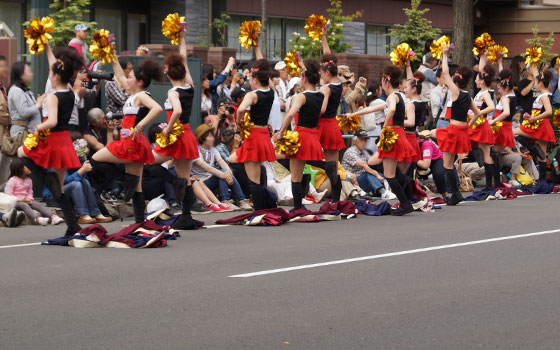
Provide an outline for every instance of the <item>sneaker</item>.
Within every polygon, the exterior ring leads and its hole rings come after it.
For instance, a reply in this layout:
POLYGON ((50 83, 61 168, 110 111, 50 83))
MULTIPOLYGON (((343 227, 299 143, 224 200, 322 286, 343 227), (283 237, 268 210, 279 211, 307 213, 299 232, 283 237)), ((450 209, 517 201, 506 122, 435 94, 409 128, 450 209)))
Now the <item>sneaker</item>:
POLYGON ((401 204, 398 208, 391 211, 391 215, 394 216, 401 216, 410 213, 412 213, 414 210, 411 204, 409 202, 408 204, 402 205, 401 204))
POLYGON ((111 222, 113 221, 111 217, 105 217, 104 215, 100 214, 96 216, 95 215, 95 219, 94 217, 96 223, 106 223, 111 222))
POLYGON ((17 215, 17 210, 14 208, 3 214, 1 219, 7 227, 15 227, 17 215))
POLYGON ((313 202, 304 198, 302 200, 302 205, 309 205, 314 204, 313 202))
POLYGON ((233 210, 234 211, 239 211, 242 209, 233 203, 235 202, 231 199, 230 200, 224 201, 222 201, 222 206, 225 206, 233 210))
POLYGON ((26 218, 26 217, 25 213, 21 211, 17 211, 15 227, 19 226, 23 224, 26 218))
POLYGON ((251 205, 250 204, 248 199, 244 199, 239 202, 239 208, 244 211, 253 211, 253 209, 251 205))
POLYGON ((117 201, 116 199, 111 192, 102 192, 100 196, 101 200, 108 203, 114 203, 117 201))
POLYGON ((64 222, 64 219, 63 219, 59 216, 55 214, 51 216, 51 224, 53 225, 57 225, 64 222))
POLYGON ((91 217, 87 214, 84 214, 78 218, 78 224, 93 224, 97 221, 95 219, 91 217))
POLYGON ((520 184, 517 180, 513 179, 515 180, 510 180, 509 183, 512 187, 517 188, 522 186, 521 183, 520 184))
POLYGON ((206 205, 206 210, 207 209, 213 212, 219 212, 230 211, 234 211, 231 209, 225 210, 225 209, 221 207, 216 204, 212 204, 207 206, 206 205))
POLYGON ((192 206, 191 209, 191 213, 198 215, 210 214, 212 211, 206 208, 203 204, 199 202, 195 202, 192 206))
POLYGON ((389 190, 387 190, 385 189, 381 195, 381 199, 386 200, 393 200, 397 198, 396 195, 389 190))
POLYGON ((462 202, 464 198, 463 197, 460 192, 456 192, 451 195, 450 199, 447 200, 447 205, 452 206, 456 205, 461 202, 462 202))
POLYGON ((48 225, 49 221, 49 218, 43 217, 37 217, 36 219, 36 223, 42 226, 44 226, 48 225))
POLYGON ((315 203, 320 203, 328 191, 326 188, 324 191, 320 192, 316 192, 312 195, 315 200, 315 203))

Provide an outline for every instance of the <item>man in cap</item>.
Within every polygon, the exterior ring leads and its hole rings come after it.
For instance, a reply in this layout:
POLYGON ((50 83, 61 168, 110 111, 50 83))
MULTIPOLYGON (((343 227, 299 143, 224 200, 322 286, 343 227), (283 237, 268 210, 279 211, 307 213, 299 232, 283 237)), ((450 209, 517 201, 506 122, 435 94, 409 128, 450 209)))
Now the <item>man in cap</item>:
POLYGON ((88 46, 85 41, 87 40, 88 34, 90 28, 84 24, 80 23, 75 26, 74 30, 75 34, 75 38, 72 39, 68 45, 69 46, 75 48, 78 53, 82 56, 86 65, 90 64, 87 57, 87 53, 89 52, 88 46))
POLYGON ((280 98, 282 103, 284 103, 287 97, 288 92, 287 85, 289 80, 289 76, 286 70, 286 63, 282 60, 277 63, 274 67, 274 69, 278 71, 280 74, 280 78, 279 83, 276 87, 276 89, 280 98))

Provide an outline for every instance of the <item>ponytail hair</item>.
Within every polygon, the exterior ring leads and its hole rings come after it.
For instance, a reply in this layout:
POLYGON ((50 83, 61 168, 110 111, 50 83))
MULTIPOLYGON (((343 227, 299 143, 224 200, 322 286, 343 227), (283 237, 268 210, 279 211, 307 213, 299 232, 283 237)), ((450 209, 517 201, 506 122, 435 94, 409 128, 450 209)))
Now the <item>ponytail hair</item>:
POLYGON ((453 82, 461 89, 467 89, 470 79, 472 78, 473 72, 471 68, 467 66, 459 66, 456 71, 453 77, 453 82))
POLYGON ((270 70, 270 64, 268 60, 264 59, 260 59, 255 62, 255 64, 251 70, 251 76, 259 81, 262 86, 265 87, 269 86, 270 70))
POLYGON ((495 75, 495 71, 494 67, 490 64, 486 64, 483 68, 478 75, 479 79, 483 80, 485 85, 489 87, 490 87, 495 75))
POLYGON ((513 90, 512 72, 508 69, 503 69, 503 70, 499 72, 499 84, 502 88, 506 89, 513 90))
POLYGON ((171 80, 178 81, 184 79, 186 75, 185 62, 183 55, 176 53, 170 53, 165 59, 165 65, 167 65, 167 74, 171 80))
POLYGON ((542 82, 545 87, 548 88, 553 77, 552 72, 549 70, 545 70, 547 71, 544 71, 536 77, 536 78, 538 82, 542 82))
POLYGON ((68 47, 61 47, 56 49, 55 49, 53 53, 56 59, 56 60, 51 67, 52 73, 59 76, 61 83, 67 84, 74 77, 76 73, 84 67, 84 63, 83 59, 74 48, 68 47))
POLYGON ((332 54, 326 54, 322 56, 321 65, 321 69, 324 71, 329 72, 332 77, 336 77, 338 75, 337 60, 336 56, 332 54))
POLYGON ((146 89, 150 86, 152 80, 159 82, 163 82, 163 77, 162 70, 158 62, 152 59, 145 59, 139 66, 134 68, 134 74, 137 80, 143 82, 143 88, 146 89))
POLYGON ((415 87, 417 91, 418 94, 421 94, 422 90, 422 84, 425 80, 425 75, 421 72, 417 71, 413 73, 413 75, 412 79, 408 80, 411 82, 411 86, 415 87))
POLYGON ((401 68, 391 65, 387 65, 383 70, 383 78, 386 82, 387 80, 393 88, 398 88, 400 84, 402 75, 402 71, 401 68))
POLYGON ((319 62, 315 59, 309 59, 305 60, 304 64, 306 69, 304 74, 305 74, 306 79, 313 85, 318 85, 320 81, 320 76, 319 72, 320 66, 319 62))

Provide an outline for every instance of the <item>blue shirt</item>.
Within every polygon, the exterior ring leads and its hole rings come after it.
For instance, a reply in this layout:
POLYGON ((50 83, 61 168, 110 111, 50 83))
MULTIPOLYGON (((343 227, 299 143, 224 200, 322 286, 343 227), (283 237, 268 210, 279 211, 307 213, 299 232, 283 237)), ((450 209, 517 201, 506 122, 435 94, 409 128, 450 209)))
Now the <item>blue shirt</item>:
POLYGON ((553 75, 553 79, 550 82, 551 92, 553 93, 552 102, 553 105, 560 105, 560 92, 558 89, 558 83, 559 79, 557 71, 557 69, 551 69, 553 75))

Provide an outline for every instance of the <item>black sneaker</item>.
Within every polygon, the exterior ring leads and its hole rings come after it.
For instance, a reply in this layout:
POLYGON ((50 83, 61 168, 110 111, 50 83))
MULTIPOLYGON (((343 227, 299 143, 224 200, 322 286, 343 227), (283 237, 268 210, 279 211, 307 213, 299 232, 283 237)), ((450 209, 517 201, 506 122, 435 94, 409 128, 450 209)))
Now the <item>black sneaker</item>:
POLYGON ((20 211, 18 211, 16 217, 16 223, 15 225, 16 227, 22 225, 26 218, 26 216, 24 212, 20 211))
POLYGON ((194 214, 199 215, 203 215, 212 213, 212 211, 206 208, 203 204, 199 202, 195 202, 192 206, 191 209, 191 213, 194 214))
POLYGON ((182 215, 170 226, 174 229, 181 230, 196 230, 204 226, 204 222, 197 220, 193 219, 190 215, 182 215))
POLYGON ((7 227, 15 227, 17 214, 17 210, 13 208, 7 212, 3 214, 1 219, 7 227))
POLYGON ((414 210, 411 204, 409 203, 405 204, 401 204, 398 208, 391 211, 391 215, 394 216, 401 216, 410 213, 412 213, 414 210))
POLYGON ((117 201, 115 197, 113 196, 111 192, 103 192, 100 196, 101 200, 108 203, 114 203, 117 201))
POLYGON ((447 202, 447 205, 452 206, 454 206, 463 201, 464 199, 460 192, 455 192, 457 193, 453 193, 447 202))

